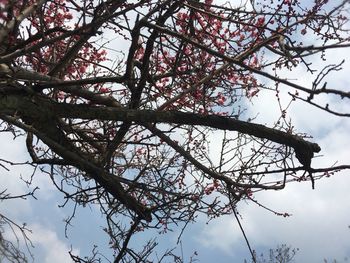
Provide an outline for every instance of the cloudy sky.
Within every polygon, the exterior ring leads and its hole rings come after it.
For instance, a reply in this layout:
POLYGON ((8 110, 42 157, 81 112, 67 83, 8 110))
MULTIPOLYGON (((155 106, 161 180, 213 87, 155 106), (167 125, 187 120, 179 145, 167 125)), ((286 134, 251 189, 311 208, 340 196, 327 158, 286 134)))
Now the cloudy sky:
MULTIPOLYGON (((251 203, 240 203, 239 208, 242 217, 241 221, 251 244, 253 248, 259 252, 264 252, 281 244, 287 244, 295 248, 299 248, 296 258, 296 262, 320 262, 324 259, 336 259, 340 262, 345 262, 344 258, 350 258, 350 221, 349 217, 350 205, 350 173, 345 171, 316 182, 316 189, 312 190, 309 182, 289 184, 285 190, 276 192, 260 192, 256 197, 261 203, 281 212, 287 212, 293 215, 289 218, 279 217, 251 203)), ((35 247, 33 251, 37 262, 49 263, 70 262, 67 252, 72 246, 75 252, 87 256, 95 243, 108 255, 107 241, 102 231, 104 221, 100 217, 98 212, 92 208, 79 209, 78 214, 68 231, 68 240, 64 235, 64 219, 70 215, 72 207, 62 209, 57 207, 64 202, 62 196, 56 194, 45 174, 38 173, 34 181, 40 188, 36 195, 38 200, 31 199, 24 201, 15 200, 0 203, 0 212, 19 222, 26 222, 33 232, 30 236, 35 247)), ((183 237, 182 246, 182 252, 187 259, 196 250, 200 262, 211 262, 220 258, 220 262, 243 262, 244 258, 249 259, 249 253, 237 224, 233 216, 226 216, 206 224, 206 218, 201 218, 197 224, 190 225, 183 237)), ((298 130, 303 131, 307 129, 312 130, 316 141, 322 146, 324 157, 320 157, 314 165, 325 166, 338 160, 340 164, 348 163, 350 121, 336 118, 320 112, 314 112, 312 116, 307 116, 312 110, 299 104, 294 120, 298 123, 298 130)), ((21 167, 11 167, 10 173, 2 170, 0 176, 2 186, 8 188, 9 192, 19 194, 26 190, 25 185, 18 182, 18 176, 29 176, 32 171, 21 167)), ((24 145, 18 141, 14 142, 11 137, 1 136, 2 150, 0 154, 0 159, 25 160, 26 156, 24 145)), ((174 234, 159 237, 160 248, 176 247, 177 230, 174 234)), ((179 245, 176 251, 181 253, 179 245)))
MULTIPOLYGON (((253 248, 259 253, 263 252, 282 244, 286 244, 298 249, 295 262, 302 263, 312 263, 321 262, 325 259, 343 262, 350 261, 350 171, 347 170, 316 182, 316 189, 312 190, 310 182, 296 183, 289 184, 283 191, 261 192, 255 196, 263 204, 279 212, 286 212, 293 215, 287 218, 277 216, 251 203, 242 203, 238 206, 243 226, 253 248)), ((38 172, 34 178, 34 185, 40 186, 36 196, 38 200, 33 199, 23 200, 12 200, 0 203, 0 212, 19 223, 26 222, 33 232, 30 236, 34 246, 32 250, 36 262, 49 263, 71 262, 67 252, 71 249, 81 255, 88 255, 96 243, 101 251, 109 255, 108 242, 102 230, 104 222, 96 208, 79 208, 77 215, 68 229, 68 239, 64 234, 65 226, 63 220, 71 214, 73 207, 58 208, 64 201, 62 195, 57 194, 46 174, 38 172)), ((198 223, 189 226, 183 237, 182 244, 175 250, 188 258, 197 250, 199 262, 241 262, 245 259, 249 259, 249 252, 238 226, 233 216, 226 216, 207 223, 205 218, 199 218, 198 223)), ((350 144, 349 136, 350 120, 333 116, 302 103, 294 103, 287 115, 292 119, 297 131, 311 134, 322 149, 320 156, 313 161, 314 167, 325 167, 335 163, 340 164, 349 164, 350 144)), ((22 177, 29 178, 32 172, 30 166, 24 167, 6 165, 10 171, 0 168, 1 189, 8 189, 8 193, 19 194, 27 191, 26 185, 18 180, 22 177)), ((252 101, 251 112, 259 112, 257 122, 270 125, 277 119, 278 107, 273 99, 274 93, 259 93, 258 97, 252 101)), ((0 135, 1 144, 0 159, 25 161, 28 157, 23 139, 14 139, 9 135, 0 135)), ((348 61, 343 70, 332 75, 327 82, 335 88, 350 89, 350 65, 348 61)), ((166 236, 159 236, 160 250, 176 246, 178 230, 166 236)), ((344 58, 350 58, 350 54, 342 50, 335 50, 327 57, 337 63, 344 58)), ((300 83, 309 86, 313 80, 304 76, 302 69, 293 73, 300 83)), ((334 98, 333 103, 345 111, 350 112, 350 103, 334 98)), ((139 239, 152 237, 152 233, 148 235, 139 239)))
MULTIPOLYGON (((289 184, 284 191, 260 192, 255 196, 261 203, 278 211, 292 214, 290 218, 279 217, 251 203, 240 203, 239 208, 242 217, 241 221, 252 246, 258 253, 265 252, 281 244, 286 244, 299 249, 295 262, 320 262, 324 259, 336 259, 344 263, 346 258, 350 258, 350 190, 350 171, 344 171, 316 182, 316 189, 312 191, 310 182, 289 184)), ((39 172, 34 179, 34 184, 40 187, 36 195, 38 199, 14 200, 0 203, 0 212, 19 222, 26 222, 33 232, 30 236, 35 247, 33 251, 37 262, 70 262, 67 252, 72 247, 75 252, 84 255, 88 255, 95 243, 108 255, 107 241, 102 231, 104 222, 94 208, 79 209, 78 214, 68 231, 68 240, 64 234, 64 219, 70 215, 73 207, 57 208, 64 201, 61 195, 56 193, 46 175, 39 172)), ((182 243, 182 252, 186 259, 196 250, 201 262, 211 262, 215 259, 220 259, 220 262, 243 262, 244 258, 249 259, 249 253, 237 224, 233 216, 226 216, 206 224, 206 219, 201 217, 197 224, 190 225, 185 233, 182 243)), ((313 161, 315 166, 324 167, 338 161, 338 164, 348 164, 350 144, 349 140, 350 120, 343 118, 335 117, 302 103, 295 103, 288 115, 293 119, 297 131, 310 133, 322 149, 321 155, 313 161)), ((20 176, 28 178, 32 172, 31 167, 7 166, 11 171, 1 170, 0 177, 2 187, 7 188, 10 193, 19 194, 26 191, 26 186, 18 180, 20 176)), ((272 94, 260 93, 258 98, 252 102, 252 111, 260 112, 258 122, 269 124, 276 119, 277 105, 268 97, 272 94)), ((1 135, 1 159, 25 161, 27 157, 23 141, 19 140, 14 141, 12 137, 1 135)), ((346 77, 349 73, 349 62, 342 71, 333 76, 330 83, 335 87, 349 88, 350 80, 346 77)), ((176 246, 177 231, 165 237, 158 236, 162 249, 176 246)), ((330 57, 339 58, 345 57, 344 51, 334 51, 330 57)), ((299 81, 310 83, 308 79, 303 78, 299 81)), ((343 105, 344 109, 350 110, 349 105, 343 105)))

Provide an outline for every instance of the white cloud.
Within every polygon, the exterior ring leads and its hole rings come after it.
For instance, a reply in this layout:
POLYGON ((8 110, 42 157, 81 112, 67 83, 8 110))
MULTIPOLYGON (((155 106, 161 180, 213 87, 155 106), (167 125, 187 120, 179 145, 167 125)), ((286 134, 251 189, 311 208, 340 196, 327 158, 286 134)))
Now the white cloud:
POLYGON ((202 245, 213 250, 218 249, 223 252, 230 255, 234 255, 234 247, 237 242, 241 242, 241 235, 239 231, 241 231, 237 228, 237 224, 232 217, 222 217, 213 221, 208 224, 204 224, 199 235, 194 239, 202 245))
MULTIPOLYGON (((35 171, 35 175, 33 178, 32 184, 29 189, 24 182, 19 179, 21 178, 26 181, 30 181, 35 168, 29 165, 11 165, 6 162, 0 161, 9 171, 7 171, 1 167, 0 172, 1 186, 0 190, 7 189, 7 193, 14 195, 20 195, 28 192, 36 187, 40 187, 38 191, 36 191, 36 195, 42 199, 49 199, 53 194, 54 187, 47 174, 42 173, 38 170, 35 171)), ((3 133, 1 136, 1 146, 0 159, 15 163, 24 163, 30 160, 29 155, 25 146, 25 136, 18 137, 13 141, 13 136, 9 133, 3 133)))
MULTIPOLYGON (((29 236, 35 247, 32 251, 36 262, 71 262, 68 253, 70 248, 64 241, 60 240, 54 231, 44 226, 37 223, 32 225, 31 222, 37 220, 38 213, 45 209, 43 201, 50 201, 54 204, 46 211, 55 211, 55 216, 61 216, 63 212, 57 208, 56 201, 52 198, 55 192, 48 176, 37 170, 30 188, 28 188, 24 182, 19 179, 30 180, 34 169, 29 165, 11 165, 5 162, 1 162, 9 171, 1 168, 0 178, 1 182, 1 191, 7 189, 6 193, 12 195, 21 195, 29 192, 37 186, 40 188, 35 192, 35 196, 42 202, 40 204, 31 197, 27 197, 27 200, 19 199, 12 199, 0 202, 0 207, 1 213, 20 225, 24 222, 29 223, 27 228, 33 231, 29 236)), ((15 162, 19 162, 23 163, 29 159, 25 146, 24 137, 19 137, 14 140, 11 134, 1 134, 1 146, 0 159, 15 162)), ((15 229, 18 236, 23 251, 26 251, 20 233, 15 229)), ((8 239, 16 242, 13 235, 12 236, 10 231, 4 233, 8 239)))
POLYGON ((350 204, 345 200, 350 200, 350 194, 346 187, 350 184, 350 178, 343 173, 335 178, 329 178, 317 182, 317 186, 316 190, 311 190, 311 185, 307 183, 294 183, 288 186, 285 190, 276 193, 268 192, 262 193, 257 197, 263 204, 280 212, 287 212, 293 215, 289 218, 277 217, 268 212, 251 205, 243 208, 243 213, 245 220, 246 231, 252 242, 257 246, 273 247, 282 243, 286 243, 301 249, 299 253, 300 257, 298 262, 321 262, 323 258, 328 257, 338 258, 345 256, 349 253, 347 245, 350 241, 350 232, 347 227, 350 223, 348 217, 348 211, 350 211, 350 204))
MULTIPOLYGON (((326 178, 316 183, 316 190, 311 190, 311 183, 293 183, 288 185, 286 189, 276 192, 269 191, 258 193, 256 197, 262 204, 279 212, 293 214, 286 218, 275 215, 252 203, 239 203, 239 211, 242 216, 241 221, 253 249, 263 248, 259 252, 266 252, 266 249, 273 248, 281 244, 286 244, 299 249, 296 262, 302 263, 322 262, 323 258, 334 259, 340 259, 350 257, 349 250, 350 236, 348 212, 350 208, 350 193, 347 188, 350 183, 350 177, 344 173, 336 175, 332 178, 326 178)), ((196 239, 199 244, 214 251, 219 250, 218 254, 223 252, 233 258, 241 252, 241 245, 245 242, 233 216, 214 220, 202 228, 196 239)))
MULTIPOLYGON (((58 263, 71 262, 70 256, 69 256, 68 252, 70 249, 69 245, 58 237, 56 233, 50 229, 46 228, 43 225, 35 224, 29 227, 33 230, 33 234, 31 235, 31 239, 35 247, 41 249, 43 254, 44 254, 42 259, 40 259, 40 262, 47 263, 58 263)), ((79 254, 79 250, 73 249, 73 254, 75 255, 79 254)))

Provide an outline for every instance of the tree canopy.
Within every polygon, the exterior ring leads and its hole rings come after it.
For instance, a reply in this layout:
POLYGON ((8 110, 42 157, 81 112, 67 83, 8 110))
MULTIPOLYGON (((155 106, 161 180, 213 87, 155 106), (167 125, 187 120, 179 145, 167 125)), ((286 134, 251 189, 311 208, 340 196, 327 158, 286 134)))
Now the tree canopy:
MULTIPOLYGON (((261 190, 282 190, 289 181, 310 181, 313 188, 316 180, 350 166, 313 167, 312 161, 316 153, 322 153, 321 147, 302 131, 296 130, 287 112, 290 104, 305 103, 342 118, 350 117, 339 105, 349 103, 350 93, 348 87, 336 87, 327 81, 329 75, 342 69, 342 58, 338 64, 327 63, 326 55, 329 50, 338 49, 348 50, 350 43, 348 10, 350 2, 321 0, 309 1, 286 0, 246 1, 242 3, 207 0, 142 0, 138 1, 120 0, 0 0, 0 105, 1 133, 11 133, 15 138, 24 137, 30 159, 25 165, 37 167, 51 178, 53 184, 68 201, 82 206, 91 205, 99 207, 107 222, 106 234, 110 236, 115 262, 145 262, 154 248, 146 243, 143 251, 136 251, 128 245, 134 233, 151 229, 168 229, 194 221, 200 213, 212 218, 236 213, 236 204, 242 200, 259 201, 254 198, 254 193, 261 190), (250 103, 264 93, 270 93, 273 101, 287 96, 291 102, 285 107, 281 103, 280 116, 271 127, 257 122, 247 109, 255 106, 250 103), (288 76, 300 68, 312 82, 305 84, 288 76), (314 59, 322 58, 323 66, 313 64, 314 59), (325 104, 319 97, 330 101, 325 104)), ((2 200, 17 197, 3 191, 0 196, 2 200)), ((1 223, 14 223, 4 215, 0 215, 1 223)), ((76 262, 87 262, 72 253, 71 258, 76 262)))

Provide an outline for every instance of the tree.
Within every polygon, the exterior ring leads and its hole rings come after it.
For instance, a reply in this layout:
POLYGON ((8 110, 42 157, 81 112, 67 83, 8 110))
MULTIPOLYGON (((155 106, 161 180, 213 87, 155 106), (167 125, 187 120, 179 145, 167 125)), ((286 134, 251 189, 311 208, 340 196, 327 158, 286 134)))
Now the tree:
MULTIPOLYGON (((283 263, 294 262, 294 258, 297 253, 298 249, 290 248, 292 247, 285 245, 287 244, 283 244, 278 246, 274 249, 270 249, 268 255, 268 259, 262 252, 259 258, 258 256, 255 260, 260 263, 283 263)), ((245 263, 249 262, 245 260, 245 263)))
MULTIPOLYGON (((345 103, 350 97, 349 92, 342 87, 334 87, 327 82, 328 74, 341 69, 342 64, 325 64, 323 68, 312 65, 312 58, 319 57, 324 58, 327 51, 336 48, 348 49, 350 42, 346 13, 348 1, 317 0, 312 3, 302 3, 296 0, 272 1, 249 1, 239 6, 207 0, 203 1, 189 0, 184 1, 70 0, 1 0, 0 5, 0 113, 2 132, 26 137, 26 146, 31 159, 29 164, 49 174, 53 183, 69 202, 84 206, 88 204, 99 206, 108 223, 106 230, 116 255, 114 262, 143 262, 152 252, 153 244, 146 244, 142 253, 127 245, 135 232, 151 229, 166 229, 195 220, 198 214, 203 213, 212 218, 235 212, 237 203, 242 200, 258 201, 253 197, 254 192, 262 190, 282 190, 289 181, 313 181, 350 166, 314 167, 310 164, 315 153, 321 152, 320 146, 295 129, 287 116, 287 107, 281 107, 281 115, 272 128, 254 122, 254 116, 245 113, 250 101, 262 93, 274 91, 277 100, 284 94, 289 94, 291 103, 307 103, 342 118, 350 116, 335 105, 319 103, 318 97, 336 98, 345 103), (288 78, 288 73, 301 68, 314 79, 306 85, 288 78), (214 156, 209 150, 214 140, 220 156, 214 156)), ((76 262, 87 262, 73 254, 72 259, 76 262)))

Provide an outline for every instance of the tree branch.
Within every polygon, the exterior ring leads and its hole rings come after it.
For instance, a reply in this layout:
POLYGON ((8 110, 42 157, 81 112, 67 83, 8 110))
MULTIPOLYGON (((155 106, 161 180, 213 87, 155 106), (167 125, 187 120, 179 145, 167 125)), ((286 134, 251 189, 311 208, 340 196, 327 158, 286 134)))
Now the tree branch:
POLYGON ((135 199, 128 194, 127 194, 116 175, 112 175, 107 172, 103 169, 98 166, 93 160, 89 159, 84 155, 71 151, 73 150, 68 149, 62 144, 57 142, 52 138, 43 132, 36 129, 19 121, 15 118, 8 116, 4 115, 0 115, 0 118, 21 128, 25 130, 34 134, 54 151, 64 159, 73 163, 77 167, 81 170, 86 172, 88 176, 92 178, 102 186, 113 196, 123 204, 129 209, 135 212, 140 218, 150 222, 152 219, 150 211, 142 205, 135 199))
POLYGON ((257 124, 226 117, 213 115, 204 115, 193 113, 186 113, 178 111, 165 111, 160 112, 149 110, 136 110, 124 108, 105 107, 82 104, 76 104, 58 103, 41 96, 29 98, 25 96, 15 95, 9 95, 4 97, 0 98, 0 112, 5 114, 11 112, 20 112, 24 116, 41 118, 46 115, 54 116, 62 118, 72 118, 108 120, 121 121, 133 121, 137 123, 163 123, 206 126, 217 129, 235 131, 268 140, 294 148, 297 157, 301 164, 308 166, 313 156, 314 152, 318 153, 321 149, 318 144, 309 142, 298 136, 282 131, 270 128, 260 124, 257 124))

